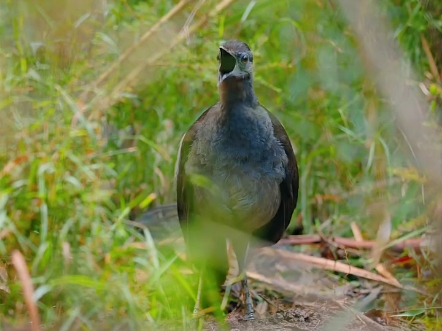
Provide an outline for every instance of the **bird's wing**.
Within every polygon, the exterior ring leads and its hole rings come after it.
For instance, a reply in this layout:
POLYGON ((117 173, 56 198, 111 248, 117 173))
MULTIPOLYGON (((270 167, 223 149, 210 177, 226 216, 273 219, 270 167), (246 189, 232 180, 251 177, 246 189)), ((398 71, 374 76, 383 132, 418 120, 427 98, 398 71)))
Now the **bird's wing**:
POLYGON ((281 200, 279 208, 277 212, 270 222, 259 229, 254 233, 254 236, 260 239, 268 242, 275 243, 279 241, 290 223, 293 212, 297 205, 299 181, 298 168, 296 158, 289 138, 283 126, 280 122, 274 115, 267 111, 272 123, 275 137, 277 138, 283 147, 287 157, 288 161, 285 171, 285 176, 280 185, 281 200))
POLYGON ((175 170, 175 175, 177 191, 177 208, 179 221, 186 241, 185 231, 188 225, 189 218, 193 211, 193 187, 188 176, 185 171, 185 165, 188 159, 191 147, 199 126, 204 120, 204 119, 212 107, 209 107, 193 124, 187 132, 182 137, 179 147, 177 160, 175 170))
MULTIPOLYGON (((203 287, 206 292, 214 286, 210 281, 214 281, 216 293, 218 293, 220 287, 225 281, 229 266, 226 248, 226 241, 225 237, 219 233, 208 233, 203 230, 198 228, 204 224, 198 223, 194 202, 194 186, 185 170, 185 165, 188 159, 192 144, 195 139, 198 129, 204 122, 205 117, 213 107, 213 105, 203 113, 191 127, 182 138, 179 149, 176 168, 177 206, 178 216, 188 255, 188 259, 192 261, 198 269, 205 267, 205 277, 203 277, 203 287), (202 256, 209 258, 207 261, 200 260, 202 251, 202 256), (205 263, 202 266, 201 262, 205 263)), ((203 302, 207 300, 205 293, 201 299, 203 302)))

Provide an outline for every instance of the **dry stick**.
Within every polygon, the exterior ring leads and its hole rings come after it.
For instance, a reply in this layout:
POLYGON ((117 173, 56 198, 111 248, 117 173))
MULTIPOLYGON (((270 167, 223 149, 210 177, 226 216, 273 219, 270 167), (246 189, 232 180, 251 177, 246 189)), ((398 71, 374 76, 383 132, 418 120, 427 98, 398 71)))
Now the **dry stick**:
POLYGON ((359 227, 355 222, 351 222, 351 226, 352 232, 354 237, 357 242, 363 242, 364 240, 361 232, 359 227))
POLYGON ((34 288, 31 279, 25 260, 22 254, 19 251, 15 250, 12 253, 12 263, 16 270, 22 285, 22 288, 24 297, 30 317, 32 323, 31 325, 32 331, 40 331, 40 319, 38 309, 36 304, 33 299, 34 288))
MULTIPOLYGON (((276 245, 280 246, 287 245, 301 245, 318 244, 324 242, 324 240, 321 236, 317 235, 291 235, 281 239, 276 245)), ((376 242, 367 240, 361 241, 357 241, 351 238, 339 237, 332 237, 329 241, 334 243, 344 248, 365 249, 372 249, 376 242)), ((420 245, 423 241, 423 238, 416 238, 414 239, 407 239, 399 243, 392 246, 391 249, 396 252, 402 252, 406 248, 413 248, 417 250, 415 251, 420 251, 420 245)))
POLYGON ((311 256, 304 254, 291 252, 280 249, 276 249, 269 247, 261 248, 261 251, 268 256, 278 256, 284 259, 308 264, 312 266, 326 270, 355 275, 355 276, 381 282, 393 286, 400 289, 416 292, 426 296, 430 295, 426 291, 412 286, 404 285, 397 283, 386 278, 363 269, 359 268, 340 262, 318 257, 311 256))
POLYGON ((359 277, 368 279, 380 282, 397 287, 402 289, 404 288, 400 283, 392 281, 382 276, 378 275, 366 270, 359 268, 340 262, 318 257, 310 256, 305 254, 297 253, 286 251, 279 249, 263 248, 262 250, 266 255, 271 256, 278 256, 284 259, 294 261, 306 263, 317 267, 323 269, 327 270, 340 272, 346 274, 351 274, 359 277))
POLYGON ((216 15, 231 5, 236 0, 224 0, 215 7, 215 9, 192 25, 186 32, 182 32, 174 39, 170 43, 166 48, 155 54, 144 62, 140 64, 135 68, 114 88, 109 97, 104 100, 93 116, 95 118, 99 118, 102 111, 118 100, 118 94, 133 83, 143 70, 150 66, 164 55, 186 39, 186 35, 194 32, 208 21, 208 19, 216 15))

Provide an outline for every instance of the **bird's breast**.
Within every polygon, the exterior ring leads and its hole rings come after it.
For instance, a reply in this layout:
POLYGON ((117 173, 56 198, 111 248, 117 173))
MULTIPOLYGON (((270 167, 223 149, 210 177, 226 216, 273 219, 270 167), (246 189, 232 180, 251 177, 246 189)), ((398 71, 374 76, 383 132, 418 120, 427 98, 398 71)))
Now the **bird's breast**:
POLYGON ((280 203, 280 196, 279 183, 274 178, 268 177, 263 177, 257 178, 245 173, 236 173, 216 172, 206 177, 209 179, 210 187, 199 187, 195 189, 195 198, 201 212, 204 216, 213 220, 235 228, 246 230, 254 230, 260 228, 271 220, 278 210, 280 203))
POLYGON ((203 139, 196 139, 192 146, 186 167, 186 173, 196 173, 205 177, 210 186, 198 187, 194 190, 195 200, 199 213, 230 226, 251 230, 259 228, 269 222, 277 212, 281 199, 279 186, 285 175, 285 168, 288 162, 287 157, 278 140, 274 137, 272 128, 262 127, 267 123, 252 123, 249 128, 242 126, 236 130, 229 128, 219 132, 207 130, 203 139))

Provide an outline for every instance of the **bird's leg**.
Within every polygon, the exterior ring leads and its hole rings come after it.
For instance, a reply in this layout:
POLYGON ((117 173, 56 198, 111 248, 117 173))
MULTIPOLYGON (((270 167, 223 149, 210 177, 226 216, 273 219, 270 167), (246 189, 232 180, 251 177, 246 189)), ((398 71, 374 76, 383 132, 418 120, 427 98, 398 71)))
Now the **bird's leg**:
POLYGON ((227 282, 223 300, 221 306, 221 310, 223 310, 227 307, 228 300, 233 283, 234 284, 241 281, 242 283, 242 288, 244 292, 245 297, 246 309, 245 319, 250 320, 254 320, 254 313, 252 301, 249 290, 247 277, 245 270, 242 270, 239 275, 231 279, 227 282))
POLYGON ((198 317, 198 315, 200 308, 200 304, 202 288, 202 272, 201 272, 199 277, 198 288, 197 293, 196 300, 193 312, 193 316, 194 318, 198 317))
POLYGON ((221 306, 221 310, 226 309, 228 299, 229 299, 230 292, 232 285, 240 281, 241 281, 244 292, 245 299, 246 305, 246 312, 244 316, 246 320, 255 320, 255 314, 253 310, 252 298, 250 295, 249 285, 247 281, 247 275, 244 269, 238 276, 228 281, 221 306))
POLYGON ((246 313, 244 317, 247 320, 254 320, 255 318, 254 312, 251 295, 250 294, 246 272, 247 259, 249 248, 249 240, 246 240, 242 239, 235 242, 236 245, 234 245, 238 263, 240 273, 239 277, 241 277, 243 292, 244 290, 246 309, 246 313))
POLYGON ((247 277, 245 272, 244 271, 244 276, 242 280, 242 283, 245 295, 246 309, 245 319, 250 320, 254 320, 255 318, 254 313, 251 296, 249 290, 247 277))

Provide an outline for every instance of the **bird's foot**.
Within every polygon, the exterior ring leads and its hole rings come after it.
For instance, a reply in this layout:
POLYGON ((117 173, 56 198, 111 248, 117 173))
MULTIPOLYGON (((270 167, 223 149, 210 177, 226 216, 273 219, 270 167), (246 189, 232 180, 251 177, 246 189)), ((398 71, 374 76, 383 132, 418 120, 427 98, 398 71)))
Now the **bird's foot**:
POLYGON ((253 321, 255 318, 255 313, 254 313, 252 305, 250 303, 246 303, 247 311, 244 315, 244 319, 247 321, 253 321))
POLYGON ((244 320, 250 321, 255 320, 255 316, 253 311, 249 311, 251 312, 247 312, 244 316, 244 320))

